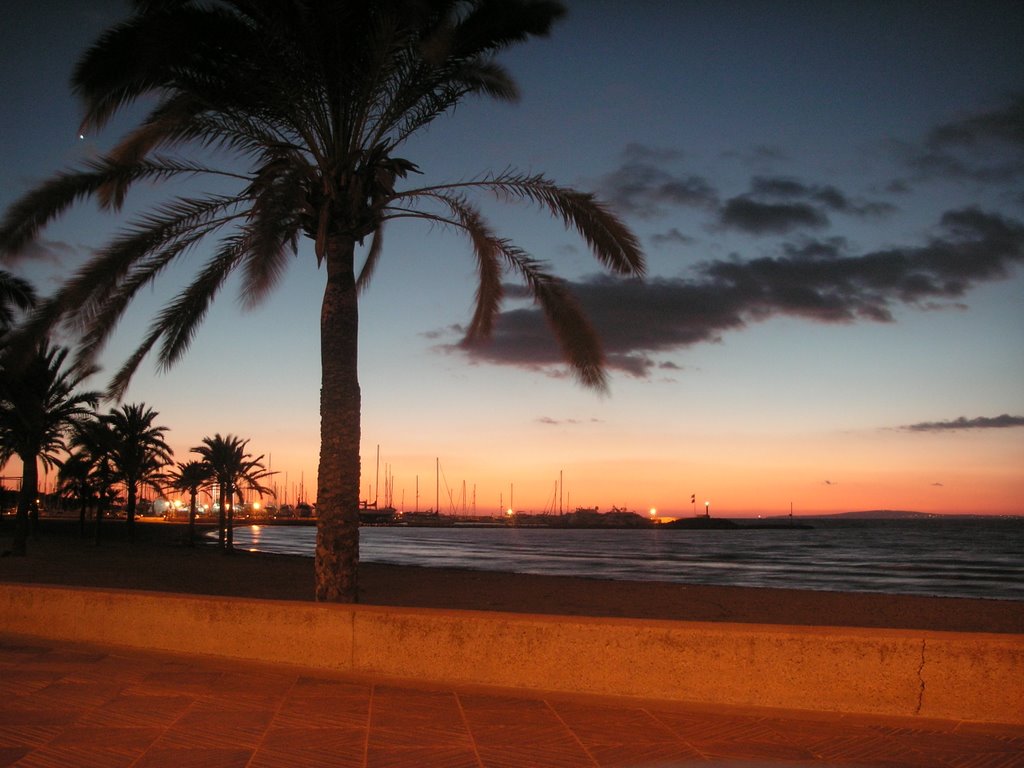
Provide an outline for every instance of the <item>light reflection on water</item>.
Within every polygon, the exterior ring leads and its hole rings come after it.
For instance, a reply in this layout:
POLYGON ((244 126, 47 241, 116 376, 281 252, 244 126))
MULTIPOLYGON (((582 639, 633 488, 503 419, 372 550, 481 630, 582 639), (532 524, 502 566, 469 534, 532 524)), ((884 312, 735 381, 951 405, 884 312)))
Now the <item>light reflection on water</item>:
MULTIPOLYGON (((371 562, 590 577, 729 585, 916 594, 1024 600, 1024 520, 1003 519, 933 520, 907 521, 816 522, 813 530, 580 530, 508 528, 439 528, 367 527, 361 529, 361 559, 371 562)), ((314 526, 253 526, 236 528, 233 538, 238 548, 312 557, 315 540, 314 526)))

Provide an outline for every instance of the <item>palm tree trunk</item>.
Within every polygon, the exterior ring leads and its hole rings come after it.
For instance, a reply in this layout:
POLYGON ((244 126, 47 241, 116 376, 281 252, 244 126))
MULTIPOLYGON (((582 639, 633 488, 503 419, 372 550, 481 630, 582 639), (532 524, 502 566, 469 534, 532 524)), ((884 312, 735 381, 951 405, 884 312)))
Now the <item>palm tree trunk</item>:
POLYGON ((321 447, 319 463, 317 499, 317 538, 315 556, 316 598, 320 601, 355 602, 358 596, 358 506, 360 475, 360 390, 358 380, 358 308, 354 272, 354 242, 350 237, 331 239, 326 249, 327 280, 321 313, 321 352, 322 374, 321 405, 321 447))
POLYGON ((225 499, 224 484, 220 482, 219 487, 219 494, 218 498, 219 502, 219 546, 224 549, 225 543, 226 521, 225 499))
POLYGON ((225 553, 229 554, 233 554, 233 526, 235 489, 232 484, 227 492, 228 506, 226 528, 225 553))
POLYGON ((194 546, 195 532, 195 525, 197 509, 196 501, 197 497, 197 493, 191 490, 190 495, 189 526, 188 524, 188 542, 189 546, 194 546))
POLYGON ((38 471, 36 455, 30 457, 22 456, 23 470, 21 488, 19 492, 16 514, 14 537, 12 544, 12 554, 16 556, 25 556, 27 552, 27 541, 29 530, 29 514, 31 506, 35 504, 38 491, 38 471))
POLYGON ((127 485, 126 510, 126 518, 129 535, 129 541, 134 543, 135 539, 135 531, 134 527, 137 502, 137 490, 134 482, 129 482, 127 485))

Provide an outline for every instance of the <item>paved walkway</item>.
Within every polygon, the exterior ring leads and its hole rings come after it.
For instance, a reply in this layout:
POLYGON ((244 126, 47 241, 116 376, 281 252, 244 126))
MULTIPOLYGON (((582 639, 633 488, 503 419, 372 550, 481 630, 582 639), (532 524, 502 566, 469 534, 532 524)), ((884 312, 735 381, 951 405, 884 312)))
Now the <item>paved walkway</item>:
POLYGON ((416 767, 429 766, 518 768, 522 766, 917 766, 1024 767, 1024 728, 943 722, 697 708, 668 703, 502 691, 360 679, 293 668, 135 652, 24 639, 0 634, 0 766, 130 768, 373 766, 416 767))

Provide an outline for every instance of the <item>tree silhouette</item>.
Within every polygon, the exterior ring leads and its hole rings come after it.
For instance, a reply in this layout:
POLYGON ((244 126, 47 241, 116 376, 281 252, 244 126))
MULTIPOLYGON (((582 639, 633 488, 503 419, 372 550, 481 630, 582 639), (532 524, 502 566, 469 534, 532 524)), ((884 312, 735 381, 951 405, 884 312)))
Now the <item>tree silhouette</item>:
POLYGON ((101 542, 102 522, 106 511, 118 498, 119 480, 111 459, 115 447, 116 437, 107 421, 94 414, 77 422, 71 432, 70 447, 71 451, 60 470, 58 477, 63 487, 79 496, 80 504, 80 531, 84 536, 85 508, 89 501, 95 501, 95 517, 94 540, 97 545, 101 542))
POLYGON ((7 358, 8 349, 0 350, 0 467, 14 456, 21 459, 23 467, 22 482, 17 505, 15 532, 12 550, 14 555, 25 555, 30 509, 35 504, 38 491, 38 463, 49 468, 59 466, 59 456, 66 451, 66 438, 76 423, 88 417, 98 401, 100 395, 95 392, 76 392, 77 388, 92 371, 64 367, 69 350, 43 342, 35 347, 35 352, 26 360, 14 364, 7 358))
POLYGON ((197 497, 200 489, 210 483, 213 476, 210 465, 201 461, 191 460, 187 462, 178 462, 175 468, 168 477, 170 487, 189 494, 190 498, 189 512, 188 542, 190 546, 194 545, 195 522, 197 511, 197 497))
POLYGON ((105 32, 77 64, 72 85, 85 104, 84 132, 101 128, 115 114, 145 98, 150 112, 107 154, 58 175, 13 203, 0 227, 0 254, 21 251, 47 223, 80 199, 93 196, 103 208, 118 210, 133 185, 200 176, 210 181, 209 193, 174 198, 133 221, 34 313, 28 331, 37 333, 65 320, 83 332, 79 361, 92 361, 134 297, 173 264, 218 238, 190 284, 160 310, 143 340, 111 382, 111 393, 121 395, 144 357, 156 346, 159 365, 167 369, 184 354, 210 305, 233 273, 240 272, 242 304, 255 306, 278 284, 302 235, 313 241, 313 255, 325 274, 321 316, 321 441, 317 492, 316 597, 322 600, 355 600, 357 593, 360 419, 361 396, 357 373, 358 292, 367 286, 383 252, 383 230, 391 220, 416 219, 465 234, 474 257, 479 281, 466 341, 487 339, 502 301, 506 276, 518 277, 544 313, 575 375, 586 387, 607 388, 600 342, 565 285, 545 265, 494 231, 468 196, 481 193, 538 206, 579 232, 601 265, 621 275, 642 275, 645 266, 635 236, 594 196, 558 185, 543 176, 505 171, 458 183, 402 187, 418 166, 397 154, 407 140, 473 95, 511 101, 519 95, 512 77, 495 58, 503 49, 547 33, 565 9, 550 0, 369 0, 365 2, 284 0, 135 2, 132 16, 105 32))
POLYGON ((267 471, 262 463, 263 455, 254 458, 245 451, 249 441, 230 435, 223 437, 218 433, 213 438, 205 437, 202 445, 192 448, 192 452, 199 454, 210 475, 218 485, 219 507, 219 543, 227 553, 233 553, 233 523, 235 498, 242 502, 242 490, 251 490, 261 494, 271 494, 271 490, 260 483, 273 473, 267 471))
POLYGON ((163 437, 169 428, 153 424, 159 414, 144 404, 123 404, 100 418, 109 428, 111 442, 108 455, 108 459, 117 480, 124 484, 126 496, 126 516, 130 538, 134 541, 134 523, 137 506, 137 497, 141 486, 149 487, 159 493, 164 479, 162 470, 172 459, 172 452, 163 437))

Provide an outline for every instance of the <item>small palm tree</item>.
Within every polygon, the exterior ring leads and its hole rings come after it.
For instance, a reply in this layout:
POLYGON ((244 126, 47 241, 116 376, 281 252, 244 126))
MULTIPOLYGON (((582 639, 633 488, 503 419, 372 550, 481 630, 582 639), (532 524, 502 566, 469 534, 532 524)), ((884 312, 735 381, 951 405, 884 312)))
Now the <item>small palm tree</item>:
POLYGON ((23 467, 22 482, 18 500, 13 551, 14 555, 26 555, 29 508, 35 503, 38 490, 38 464, 51 468, 59 465, 59 456, 66 451, 66 440, 75 425, 88 417, 98 401, 100 393, 75 391, 92 370, 77 370, 64 367, 69 350, 42 342, 27 360, 14 365, 7 359, 6 350, 0 351, 0 467, 14 456, 21 459, 23 467))
POLYGON ((485 194, 536 205, 578 231, 602 266, 621 275, 642 275, 645 264, 635 236, 594 196, 558 185, 543 176, 505 172, 459 183, 410 186, 404 181, 420 169, 398 153, 409 139, 473 95, 513 101, 519 94, 513 79, 495 57, 509 46, 546 34, 565 9, 555 0, 249 0, 135 2, 131 17, 104 33, 77 64, 72 85, 85 104, 84 131, 99 129, 121 110, 143 100, 152 110, 109 154, 61 174, 15 201, 0 226, 0 254, 22 251, 52 219, 83 198, 95 197, 103 208, 119 210, 133 184, 202 176, 213 184, 209 193, 175 198, 131 223, 34 314, 29 330, 38 333, 65 319, 84 331, 80 360, 92 361, 135 296, 176 261, 200 251, 199 243, 219 238, 192 283, 158 313, 143 341, 112 380, 111 393, 121 394, 144 357, 156 347, 161 367, 169 367, 185 353, 197 328, 232 273, 241 272, 243 304, 255 306, 278 284, 303 235, 313 242, 312 254, 325 273, 321 323, 321 442, 317 494, 316 597, 324 601, 357 599, 360 417, 358 370, 358 294, 367 286, 383 252, 383 231, 390 221, 414 219, 466 235, 480 280, 466 341, 488 338, 502 301, 506 276, 521 280, 544 313, 574 373, 586 387, 606 388, 599 340, 565 285, 542 263, 493 231, 468 195, 485 194))
POLYGON ((79 512, 80 536, 84 538, 86 533, 86 517, 88 508, 96 501, 96 488, 94 466, 90 456, 85 451, 77 451, 70 454, 62 463, 58 471, 58 489, 64 498, 69 498, 78 504, 79 512))
POLYGON ((204 462, 191 460, 187 462, 179 462, 169 476, 170 487, 180 491, 189 493, 190 498, 189 515, 188 542, 190 546, 194 545, 194 535, 197 510, 197 497, 200 489, 208 484, 212 478, 210 466, 204 462))
POLYGON ((157 426, 153 423, 159 414, 144 404, 124 404, 101 417, 110 430, 112 442, 108 458, 118 480, 124 484, 126 496, 126 516, 130 537, 134 540, 134 521, 137 505, 138 490, 142 487, 149 487, 160 493, 163 478, 162 469, 171 462, 173 453, 163 437, 169 428, 162 426, 157 426))
POLYGON ((241 491, 250 490, 262 494, 271 494, 272 490, 262 485, 261 481, 272 475, 262 464, 263 455, 253 458, 245 451, 249 441, 230 435, 223 437, 218 433, 213 438, 205 437, 202 445, 191 449, 195 453, 199 454, 210 475, 218 485, 219 507, 219 542, 228 554, 233 552, 233 531, 234 499, 242 500, 241 491))
MULTIPOLYGON (((109 423, 98 415, 94 415, 80 421, 73 428, 70 443, 71 452, 62 469, 70 474, 76 484, 81 483, 81 489, 95 501, 95 518, 94 539, 96 546, 101 542, 102 522, 107 510, 119 499, 118 486, 122 484, 112 462, 117 439, 109 423)), ((84 511, 80 515, 80 525, 84 526, 84 511)))

